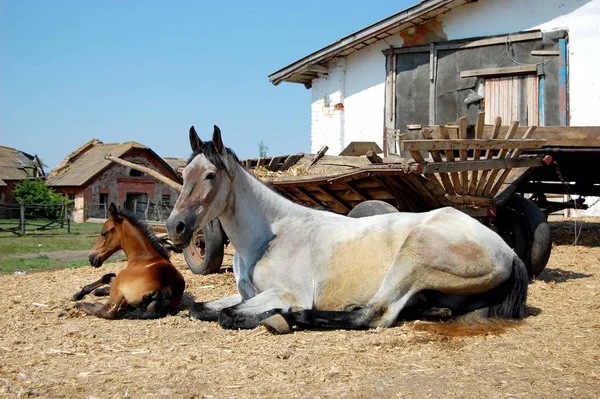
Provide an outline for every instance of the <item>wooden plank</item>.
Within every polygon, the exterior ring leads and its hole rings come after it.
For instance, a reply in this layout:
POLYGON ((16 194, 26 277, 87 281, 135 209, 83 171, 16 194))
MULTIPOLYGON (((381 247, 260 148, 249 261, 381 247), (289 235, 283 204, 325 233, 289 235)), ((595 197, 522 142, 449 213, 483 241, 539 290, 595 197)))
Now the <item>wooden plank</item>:
POLYGON ((312 167, 315 164, 323 157, 329 148, 327 145, 323 145, 319 151, 317 153, 315 157, 312 161, 308 168, 312 167))
POLYGON ((455 204, 469 204, 483 206, 489 206, 495 204, 491 198, 483 197, 477 197, 465 195, 461 196, 455 195, 447 195, 446 198, 450 201, 455 204))
POLYGON ((537 167, 545 165, 543 160, 545 156, 538 156, 536 157, 530 157, 522 158, 518 157, 514 158, 508 158, 485 160, 473 160, 449 162, 433 162, 422 165, 420 169, 423 173, 451 173, 476 170, 487 170, 523 167, 537 167))
POLYGON ((424 150, 429 151, 435 150, 447 152, 457 150, 473 150, 478 149, 485 150, 489 149, 498 150, 506 149, 505 150, 521 148, 522 149, 537 149, 541 148, 546 144, 546 140, 542 139, 484 139, 480 140, 472 139, 452 139, 448 138, 443 140, 410 140, 401 142, 401 150, 406 151, 420 151, 424 150))
POLYGON ((354 187, 351 183, 347 182, 343 184, 347 187, 347 189, 357 195, 360 199, 364 201, 369 200, 369 198, 366 194, 354 187))
MULTIPOLYGON (((489 172, 487 169, 482 172, 481 178, 478 183, 475 195, 478 196, 482 196, 485 185, 487 181, 487 176, 489 172)), ((499 135, 502 121, 500 117, 496 117, 494 122, 493 129, 490 135, 492 139, 496 139, 499 135)), ((494 154, 494 150, 486 149, 485 159, 489 160, 493 158, 494 154)))
MULTIPOLYGON (((440 173, 440 177, 442 184, 447 193, 455 194, 455 191, 448 175, 444 173, 440 173)), ((434 161, 438 162, 442 162, 442 158, 439 151, 430 151, 431 156, 434 161)), ((430 140, 433 138, 431 130, 426 128, 421 130, 422 135, 425 139, 430 140)))
POLYGON ((299 192, 304 196, 309 199, 310 202, 317 206, 322 206, 322 204, 320 200, 308 192, 304 187, 300 186, 291 186, 291 188, 299 192))
POLYGON ((349 212, 352 208, 352 206, 351 206, 346 203, 341 199, 331 192, 320 185, 315 185, 317 186, 314 186, 317 190, 327 197, 331 198, 334 202, 346 211, 349 212))
MULTIPOLYGON (((596 147, 600 146, 600 126, 586 126, 582 127, 568 126, 538 126, 532 137, 534 139, 546 139, 545 147, 596 147)), ((490 138, 493 131, 493 126, 487 124, 484 128, 484 138, 490 138)), ((519 127, 517 131, 517 135, 523 135, 528 127, 519 127)), ((505 125, 500 127, 500 134, 507 132, 508 126, 505 125)))
POLYGON ((530 52, 531 56, 550 57, 558 56, 560 55, 560 51, 554 50, 533 50, 530 52))
POLYGON ((270 160, 269 165, 268 163, 267 169, 271 170, 272 171, 277 171, 279 166, 278 167, 280 159, 283 157, 279 156, 273 156, 270 160))
POLYGON ((382 164, 383 162, 382 158, 381 157, 380 158, 378 154, 371 150, 368 150, 366 154, 367 159, 373 164, 382 164))
POLYGON ((288 169, 293 165, 297 163, 303 156, 303 154, 295 154, 293 155, 289 155, 285 160, 282 165, 283 166, 279 169, 283 171, 288 169))
POLYGON ((258 168, 259 167, 263 167, 265 164, 265 158, 263 157, 261 157, 259 158, 258 159, 256 167, 258 168))
MULTIPOLYGON (((510 173, 510 169, 505 169, 501 175, 497 182, 492 189, 490 193, 490 196, 494 197, 497 193, 507 177, 510 173)), ((527 130, 525 134, 523 135, 523 139, 526 139, 532 136, 536 129, 536 126, 530 126, 527 130)), ((522 151, 521 149, 515 149, 513 153, 510 155, 510 159, 513 160, 519 159, 522 151)))
MULTIPOLYGON (((483 192, 484 197, 489 195, 499 171, 498 169, 494 169, 490 175, 490 177, 486 183, 483 192)), ((519 121, 513 121, 510 125, 508 130, 505 136, 505 140, 511 140, 514 136, 519 125, 519 121)), ((504 158, 507 154, 509 149, 505 147, 499 151, 498 159, 504 158)))
POLYGON ((460 71, 460 78, 486 76, 492 76, 511 75, 522 74, 537 73, 537 65, 523 65, 507 67, 493 68, 460 71))
MULTIPOLYGON (((483 132, 485 117, 485 111, 483 111, 478 113, 475 129, 475 139, 479 140, 483 138, 483 132)), ((468 191, 469 195, 475 195, 476 193, 478 181, 478 170, 473 170, 471 173, 471 179, 468 191)), ((476 149, 473 153, 473 160, 476 161, 480 159, 482 149, 476 149)))
MULTIPOLYGON (((463 116, 463 117, 459 118, 458 125, 459 125, 458 134, 461 140, 467 139, 467 118, 463 116)), ((462 171, 461 174, 462 194, 468 194, 469 186, 469 171, 462 171)), ((468 158, 468 153, 466 149, 461 149, 459 152, 461 161, 466 161, 468 158)))
MULTIPOLYGON (((462 188, 460 180, 458 173, 455 172, 450 174, 451 179, 453 183, 454 189, 458 193, 462 193, 462 188)), ((449 135, 448 131, 445 126, 439 126, 438 131, 440 135, 444 140, 440 141, 446 143, 450 142, 449 135)), ((452 162, 456 160, 454 154, 453 149, 448 148, 448 150, 445 150, 445 157, 447 162, 452 162)), ((428 144, 432 144, 436 142, 441 142, 434 140, 425 140, 428 144)))

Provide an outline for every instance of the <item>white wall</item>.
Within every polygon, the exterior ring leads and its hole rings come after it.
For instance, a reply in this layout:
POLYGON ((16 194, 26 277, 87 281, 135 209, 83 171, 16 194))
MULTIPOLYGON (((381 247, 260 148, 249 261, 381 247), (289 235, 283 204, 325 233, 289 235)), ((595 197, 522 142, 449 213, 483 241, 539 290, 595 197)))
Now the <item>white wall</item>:
MULTIPOLYGON (((480 0, 454 10, 440 17, 444 32, 450 40, 536 29, 548 30, 565 29, 569 30, 569 55, 570 125, 600 125, 600 55, 595 51, 600 45, 600 0, 480 0)), ((379 41, 352 54, 344 60, 336 60, 328 77, 313 80, 312 122, 311 126, 312 142, 311 151, 316 152, 324 143, 330 147, 328 154, 336 155, 352 141, 374 141, 383 146, 383 125, 385 66, 385 57, 380 51, 391 46, 401 46, 403 41, 398 35, 379 41), (344 111, 335 111, 331 108, 339 101, 344 105, 344 111)))

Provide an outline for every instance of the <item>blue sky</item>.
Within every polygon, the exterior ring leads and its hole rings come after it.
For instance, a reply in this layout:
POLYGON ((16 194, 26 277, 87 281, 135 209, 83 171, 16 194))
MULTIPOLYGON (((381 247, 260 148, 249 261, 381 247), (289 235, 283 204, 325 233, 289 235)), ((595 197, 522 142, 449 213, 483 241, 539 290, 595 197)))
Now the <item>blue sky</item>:
POLYGON ((258 156, 258 141, 264 140, 268 147, 268 156, 310 151, 310 113, 311 93, 300 84, 284 83, 274 87, 268 80, 269 74, 340 38, 412 5, 414 0, 368 2, 353 0, 342 2, 305 1, 301 2, 269 1, 60 1, 0 0, 0 144, 39 155, 51 169, 70 152, 95 136, 106 143, 134 140, 149 146, 161 156, 187 157, 190 151, 187 136, 188 127, 194 125, 202 138, 209 139, 214 123, 222 129, 224 142, 243 159, 258 156))

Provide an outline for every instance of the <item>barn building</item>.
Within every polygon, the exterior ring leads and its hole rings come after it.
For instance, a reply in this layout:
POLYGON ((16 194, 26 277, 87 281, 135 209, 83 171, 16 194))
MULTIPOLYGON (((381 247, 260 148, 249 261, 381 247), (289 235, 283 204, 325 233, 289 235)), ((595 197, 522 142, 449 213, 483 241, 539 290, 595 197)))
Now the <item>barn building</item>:
POLYGON ((0 146, 0 204, 15 204, 14 191, 16 184, 25 179, 43 177, 44 173, 43 164, 36 155, 32 155, 10 147, 0 146))
POLYGON ((385 156, 396 154, 403 156, 389 132, 399 129, 415 139, 420 126, 456 123, 461 116, 466 116, 469 126, 474 126, 478 112, 485 111, 487 125, 500 115, 504 124, 517 120, 523 125, 552 126, 599 126, 600 121, 600 57, 595 50, 600 44, 600 0, 424 0, 419 3, 336 41, 271 74, 268 78, 275 86, 283 82, 300 83, 312 91, 311 118, 311 153, 326 145, 332 154, 338 154, 352 142, 375 142, 380 145, 385 156))
POLYGON ((106 145, 97 139, 92 139, 66 157, 48 176, 47 184, 58 192, 66 195, 74 201, 73 221, 82 222, 91 217, 104 217, 108 205, 112 202, 127 209, 145 212, 149 204, 162 205, 167 209, 177 200, 178 192, 165 184, 138 171, 105 159, 106 154, 153 169, 177 182, 181 182, 180 178, 165 161, 147 146, 133 141, 106 145))

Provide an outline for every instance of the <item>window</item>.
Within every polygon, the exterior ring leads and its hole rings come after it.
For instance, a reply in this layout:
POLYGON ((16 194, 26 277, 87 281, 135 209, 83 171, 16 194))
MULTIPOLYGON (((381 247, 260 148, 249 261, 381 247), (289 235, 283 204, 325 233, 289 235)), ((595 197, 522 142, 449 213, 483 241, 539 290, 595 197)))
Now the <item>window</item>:
POLYGON ((129 175, 133 177, 142 177, 144 175, 143 172, 133 169, 131 169, 129 175))
POLYGON ((104 205, 108 203, 108 194, 106 193, 101 193, 99 196, 99 201, 100 205, 104 205))
POLYGON ((71 193, 67 195, 67 196, 69 200, 75 200, 75 194, 71 193))
POLYGON ((165 204, 169 205, 170 203, 170 198, 171 198, 170 194, 162 194, 161 201, 164 205, 165 204))

